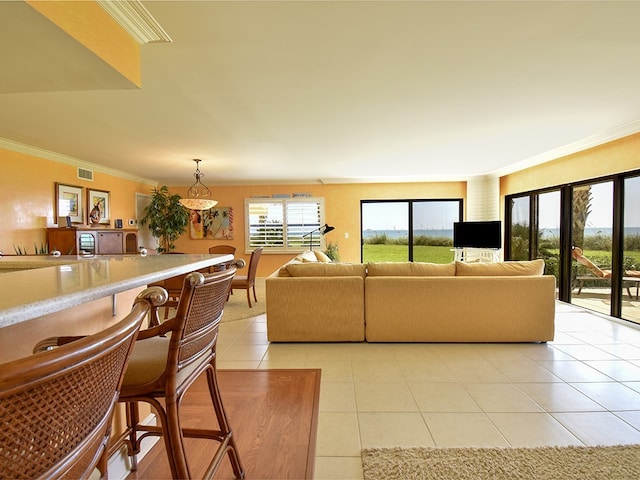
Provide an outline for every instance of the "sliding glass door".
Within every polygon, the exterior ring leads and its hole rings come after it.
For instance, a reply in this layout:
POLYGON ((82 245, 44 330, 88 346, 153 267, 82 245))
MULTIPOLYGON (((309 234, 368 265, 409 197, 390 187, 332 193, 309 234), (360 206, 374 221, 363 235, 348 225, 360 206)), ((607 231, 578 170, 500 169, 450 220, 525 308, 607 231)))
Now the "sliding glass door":
POLYGON ((574 187, 572 194, 572 229, 571 234, 573 254, 574 286, 571 297, 571 302, 584 307, 607 314, 611 312, 611 295, 613 215, 613 181, 599 183, 587 184, 574 187))
POLYGON ((440 201, 435 200, 431 201, 416 201, 411 203, 412 209, 412 243, 413 261, 439 263, 450 263, 453 259, 453 224, 461 220, 461 202, 448 200, 440 201))
POLYGON ((507 236, 507 252, 511 260, 528 260, 530 256, 530 238, 531 234, 530 223, 531 209, 530 205, 531 201, 529 196, 517 197, 511 199, 509 212, 510 216, 509 229, 509 233, 507 236))
POLYGON ((640 323, 640 172, 633 172, 579 183, 563 185, 551 189, 506 196, 505 201, 505 225, 506 231, 505 260, 522 260, 540 258, 545 260, 545 273, 556 275, 559 299, 595 311, 640 323))
POLYGON ((438 263, 448 263, 453 261, 453 224, 462 220, 462 199, 431 200, 395 200, 383 201, 365 200, 361 201, 361 229, 362 261, 414 261, 438 263))
POLYGON ((408 235, 409 215, 409 203, 402 201, 380 201, 378 202, 361 202, 361 240, 362 250, 361 254, 363 262, 378 261, 407 261, 409 257, 408 235))
POLYGON ((640 301, 639 297, 640 275, 640 177, 625 178, 624 188, 623 255, 623 262, 622 301, 621 306, 622 318, 640 323, 640 301))
POLYGON ((537 196, 536 208, 537 214, 535 221, 534 231, 535 253, 534 258, 545 259, 545 274, 554 275, 559 279, 560 261, 560 239, 561 205, 561 192, 558 190, 542 193, 537 196))

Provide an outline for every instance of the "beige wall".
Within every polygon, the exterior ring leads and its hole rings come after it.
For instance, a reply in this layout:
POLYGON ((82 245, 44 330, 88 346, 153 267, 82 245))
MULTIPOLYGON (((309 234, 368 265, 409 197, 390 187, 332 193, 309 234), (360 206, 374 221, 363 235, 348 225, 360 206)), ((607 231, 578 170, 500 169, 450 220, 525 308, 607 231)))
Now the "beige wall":
MULTIPOLYGON (((54 224, 55 182, 111 191, 111 218, 135 219, 135 193, 149 194, 154 185, 140 181, 126 179, 96 171, 94 182, 78 180, 75 166, 11 151, 0 149, 0 164, 2 168, 0 195, 0 224, 3 228, 0 240, 0 250, 13 254, 13 245, 19 245, 33 251, 34 243, 40 245, 46 241, 45 228, 54 224)), ((176 242, 177 250, 190 253, 206 252, 211 245, 227 243, 237 246, 238 255, 248 260, 250 255, 245 251, 244 222, 244 199, 256 195, 290 194, 296 192, 306 192, 325 199, 325 221, 336 228, 324 238, 338 244, 341 261, 356 262, 360 260, 360 200, 404 199, 411 198, 467 198, 467 182, 435 182, 431 183, 305 185, 280 185, 210 186, 220 206, 233 207, 235 239, 231 240, 193 240, 186 234, 176 242)), ((505 195, 632 170, 640 169, 640 133, 506 176, 500 178, 500 202, 502 211, 505 195)), ((258 272, 258 276, 266 276, 290 259, 292 255, 263 255, 258 272)), ((186 195, 186 186, 170 188, 181 195, 186 195)))
POLYGON ((504 176, 500 180, 500 192, 502 199, 506 195, 594 178, 640 169, 640 133, 639 133, 589 149, 504 176))
MULTIPOLYGON (((54 226, 55 182, 110 191, 112 226, 114 218, 135 218, 135 193, 149 194, 154 185, 121 178, 95 171, 93 183, 78 179, 76 166, 11 151, 0 149, 0 162, 3 172, 0 191, 0 223, 3 227, 3 233, 0 239, 0 250, 10 254, 14 253, 14 245, 26 247, 29 253, 33 253, 35 244, 40 245, 46 242, 46 226, 54 226)), ((207 252, 210 245, 228 243, 237 246, 238 255, 248 260, 250 255, 245 251, 244 222, 244 199, 254 195, 270 195, 282 193, 306 192, 325 199, 325 220, 336 229, 326 236, 325 241, 337 242, 342 262, 356 262, 360 260, 360 200, 423 198, 466 198, 466 182, 443 182, 439 183, 420 183, 331 185, 221 186, 209 185, 219 206, 232 207, 234 211, 234 240, 192 240, 187 233, 176 242, 177 251, 190 253, 207 252)), ((258 276, 267 276, 293 255, 272 255, 263 255, 258 272, 258 276)), ((186 187, 170 187, 176 193, 186 195, 186 187)))
MULTIPOLYGON (((264 185, 242 186, 212 186, 213 196, 221 207, 232 207, 234 212, 234 240, 191 240, 187 233, 176 242, 176 250, 189 253, 208 251, 209 246, 219 244, 230 244, 237 247, 237 255, 249 260, 249 252, 245 252, 245 243, 244 226, 245 220, 244 199, 255 195, 291 194, 297 192, 304 192, 325 199, 325 221, 336 229, 325 236, 325 241, 337 243, 341 261, 346 262, 360 262, 360 200, 400 199, 413 198, 464 198, 466 194, 466 182, 443 182, 439 183, 360 184, 318 185, 288 185, 270 186, 264 185), (350 237, 345 239, 345 232, 350 237)), ((292 258, 293 254, 268 254, 262 256, 259 265, 258 276, 267 276, 288 260, 292 258)), ((181 195, 186 195, 186 187, 173 189, 181 195)))
POLYGON ((640 169, 640 133, 638 133, 579 152, 504 176, 500 178, 500 206, 501 218, 504 219, 504 198, 508 195, 606 176, 640 169))
POLYGON ((140 51, 138 43, 96 2, 88 1, 79 2, 59 1, 36 1, 26 0, 28 4, 105 62, 135 85, 141 87, 140 51))
POLYGON ((27 248, 28 253, 34 253, 34 244, 40 246, 46 242, 46 227, 55 226, 55 182, 82 187, 110 191, 110 214, 112 227, 114 218, 130 219, 135 217, 135 192, 149 193, 154 185, 140 181, 131 180, 95 171, 93 182, 77 179, 77 167, 69 164, 48 160, 31 155, 0 149, 1 178, 0 183, 0 223, 2 230, 0 237, 0 250, 7 254, 14 254, 14 245, 27 248))

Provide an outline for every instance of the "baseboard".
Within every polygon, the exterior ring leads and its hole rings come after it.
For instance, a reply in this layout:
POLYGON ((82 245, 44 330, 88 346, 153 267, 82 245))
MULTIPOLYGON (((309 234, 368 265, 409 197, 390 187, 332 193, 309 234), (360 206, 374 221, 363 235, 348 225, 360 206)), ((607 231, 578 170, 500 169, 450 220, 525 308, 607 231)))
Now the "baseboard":
MULTIPOLYGON (((108 477, 113 480, 125 480, 131 472, 131 463, 130 459, 126 453, 126 446, 123 445, 118 451, 111 456, 108 462, 108 477)), ((153 437, 148 437, 143 440, 141 446, 141 450, 138 456, 138 464, 155 444, 159 439, 159 437, 155 436, 153 437)), ((157 423, 155 414, 149 414, 141 423, 144 425, 150 425, 155 426, 157 423)))

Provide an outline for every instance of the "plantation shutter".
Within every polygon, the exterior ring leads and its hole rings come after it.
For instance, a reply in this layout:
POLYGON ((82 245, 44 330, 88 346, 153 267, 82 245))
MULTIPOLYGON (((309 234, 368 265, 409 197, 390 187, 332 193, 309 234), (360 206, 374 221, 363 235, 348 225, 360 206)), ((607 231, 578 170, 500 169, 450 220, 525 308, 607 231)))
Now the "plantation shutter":
POLYGON ((320 227, 324 216, 324 202, 322 198, 265 199, 252 199, 245 199, 245 206, 247 222, 247 250, 252 250, 259 247, 272 251, 289 252, 298 252, 308 249, 311 241, 314 248, 320 248, 322 241, 319 231, 305 237, 304 235, 320 227))

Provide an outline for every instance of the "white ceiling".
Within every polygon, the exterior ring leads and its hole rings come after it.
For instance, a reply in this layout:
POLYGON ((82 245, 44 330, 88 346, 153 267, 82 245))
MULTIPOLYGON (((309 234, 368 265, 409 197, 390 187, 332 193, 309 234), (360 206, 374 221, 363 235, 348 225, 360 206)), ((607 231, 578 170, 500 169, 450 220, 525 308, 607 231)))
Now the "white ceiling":
POLYGON ((148 10, 174 41, 169 44, 142 45, 142 89, 123 84, 72 42, 21 2, 0 2, 0 138, 168 184, 191 183, 195 158, 201 158, 205 184, 454 180, 504 172, 640 130, 640 2, 571 2, 289 1, 143 1, 148 10))

